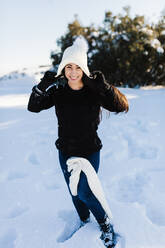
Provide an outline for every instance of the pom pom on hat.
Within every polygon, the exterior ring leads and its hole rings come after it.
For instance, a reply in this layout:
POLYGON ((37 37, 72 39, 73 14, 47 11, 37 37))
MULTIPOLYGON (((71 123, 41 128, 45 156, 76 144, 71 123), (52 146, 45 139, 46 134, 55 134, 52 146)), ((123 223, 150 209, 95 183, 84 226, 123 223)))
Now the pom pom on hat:
POLYGON ((82 36, 78 36, 74 42, 73 45, 65 49, 62 59, 59 65, 56 77, 58 77, 61 73, 65 66, 70 63, 73 63, 79 66, 88 77, 90 76, 90 73, 87 64, 87 58, 88 44, 84 37, 82 36))
POLYGON ((73 45, 79 49, 87 53, 88 49, 88 44, 84 37, 82 36, 78 36, 74 42, 73 45))

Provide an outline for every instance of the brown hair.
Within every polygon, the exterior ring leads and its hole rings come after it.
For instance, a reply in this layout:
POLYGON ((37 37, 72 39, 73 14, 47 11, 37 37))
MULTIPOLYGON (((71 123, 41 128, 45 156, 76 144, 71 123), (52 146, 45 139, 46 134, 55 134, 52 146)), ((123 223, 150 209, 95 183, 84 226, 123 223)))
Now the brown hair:
POLYGON ((121 112, 123 112, 127 113, 129 110, 129 106, 128 101, 124 94, 123 94, 115 87, 111 85, 111 90, 113 90, 113 96, 112 105, 110 110, 108 110, 102 107, 100 107, 100 111, 99 115, 100 121, 102 120, 103 112, 104 110, 106 113, 106 118, 109 118, 111 112, 115 112, 117 114, 121 112))
MULTIPOLYGON (((106 116, 108 117, 110 116, 110 112, 115 112, 117 114, 121 112, 123 112, 127 113, 129 109, 129 106, 128 101, 124 94, 121 93, 115 86, 111 85, 110 84, 106 82, 106 86, 108 85, 109 90, 110 88, 110 93, 112 96, 112 101, 110 106, 109 102, 107 107, 106 109, 106 104, 102 104, 104 105, 100 107, 99 115, 99 119, 100 121, 102 120, 102 116, 103 108, 105 108, 107 112, 106 111, 106 116)), ((67 81, 67 79, 65 75, 65 68, 64 68, 61 73, 67 81)), ((83 75, 82 79, 83 83, 84 83, 86 76, 83 71, 83 75)))

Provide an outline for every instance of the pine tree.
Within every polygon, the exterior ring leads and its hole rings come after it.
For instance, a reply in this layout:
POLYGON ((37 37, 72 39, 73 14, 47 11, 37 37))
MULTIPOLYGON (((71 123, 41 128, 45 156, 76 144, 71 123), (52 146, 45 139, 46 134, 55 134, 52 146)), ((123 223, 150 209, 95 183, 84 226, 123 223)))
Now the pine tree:
POLYGON ((62 36, 58 39, 57 44, 61 49, 61 53, 52 53, 51 56, 54 66, 58 65, 61 59, 62 54, 66 47, 70 46, 78 35, 82 35, 87 39, 89 46, 88 56, 89 58, 89 65, 90 71, 97 70, 101 70, 105 75, 108 82, 117 86, 127 86, 132 87, 153 84, 165 84, 165 58, 164 54, 165 48, 165 16, 162 16, 160 20, 157 24, 150 24, 146 22, 144 16, 136 16, 133 18, 130 17, 130 6, 123 7, 124 12, 123 14, 115 15, 110 11, 105 12, 105 16, 103 22, 100 26, 96 27, 93 25, 86 27, 82 26, 76 15, 75 20, 71 23, 68 26, 66 34, 62 36))

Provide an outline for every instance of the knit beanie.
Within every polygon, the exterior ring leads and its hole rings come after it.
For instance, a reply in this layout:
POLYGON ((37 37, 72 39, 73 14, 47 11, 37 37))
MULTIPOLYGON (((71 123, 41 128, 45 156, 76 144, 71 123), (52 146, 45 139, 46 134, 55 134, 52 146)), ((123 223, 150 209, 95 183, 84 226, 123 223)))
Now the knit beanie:
POLYGON ((88 77, 90 76, 90 73, 87 64, 87 56, 88 46, 87 42, 83 36, 78 36, 74 42, 73 45, 65 49, 64 53, 63 54, 62 59, 58 67, 57 73, 56 77, 58 77, 61 73, 65 66, 70 63, 73 63, 79 66, 88 77))

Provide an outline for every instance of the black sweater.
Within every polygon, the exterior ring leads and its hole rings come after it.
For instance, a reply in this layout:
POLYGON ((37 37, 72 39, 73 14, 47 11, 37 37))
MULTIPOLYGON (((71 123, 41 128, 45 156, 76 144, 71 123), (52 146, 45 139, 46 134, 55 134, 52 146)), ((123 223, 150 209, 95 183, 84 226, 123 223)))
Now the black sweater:
POLYGON ((111 111, 117 112, 113 103, 113 96, 112 91, 108 90, 104 95, 94 92, 87 86, 85 86, 79 90, 74 90, 70 88, 68 84, 58 87, 54 85, 51 87, 44 93, 37 91, 37 87, 34 87, 28 103, 28 110, 34 112, 39 112, 42 110, 55 106, 55 111, 57 116, 58 122, 58 138, 55 143, 57 148, 67 155, 72 156, 85 156, 92 153, 100 150, 102 146, 101 140, 98 138, 97 131, 99 122, 99 118, 100 106, 101 106, 111 111))

